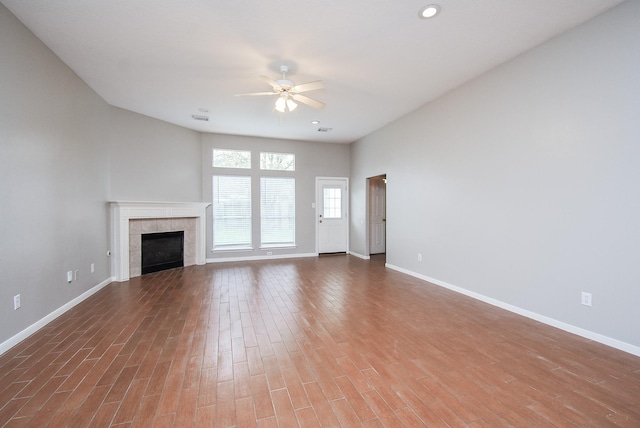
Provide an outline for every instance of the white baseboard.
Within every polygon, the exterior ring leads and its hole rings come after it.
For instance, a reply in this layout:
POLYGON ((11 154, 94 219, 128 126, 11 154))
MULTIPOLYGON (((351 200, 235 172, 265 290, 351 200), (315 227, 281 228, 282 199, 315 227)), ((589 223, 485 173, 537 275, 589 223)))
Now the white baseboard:
POLYGON ((350 251, 347 253, 349 254, 364 260, 369 260, 370 258, 370 256, 363 255, 356 252, 350 251))
POLYGON ((218 263, 227 262, 248 261, 265 260, 284 259, 301 258, 312 257, 316 257, 319 255, 316 253, 301 253, 299 254, 293 254, 271 255, 268 256, 264 255, 255 256, 237 257, 232 257, 210 258, 206 259, 206 263, 218 263))
POLYGON ((0 344, 0 355, 4 353, 46 325, 72 308, 114 281, 115 277, 110 277, 62 306, 7 340, 1 343, 0 344))
POLYGON ((521 308, 486 296, 421 274, 393 265, 386 263, 385 266, 389 268, 409 275, 428 282, 492 305, 523 316, 577 335, 603 344, 640 357, 640 347, 587 330, 575 326, 555 319, 526 310, 521 308))

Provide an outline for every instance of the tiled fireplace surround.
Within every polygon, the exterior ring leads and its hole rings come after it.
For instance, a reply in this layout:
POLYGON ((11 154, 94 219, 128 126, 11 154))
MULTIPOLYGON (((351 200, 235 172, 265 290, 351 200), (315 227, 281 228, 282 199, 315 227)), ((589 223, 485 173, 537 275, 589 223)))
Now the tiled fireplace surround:
POLYGON ((147 233, 178 231, 184 231, 184 265, 205 264, 205 211, 209 203, 196 202, 192 203, 138 202, 119 202, 111 202, 112 233, 112 271, 115 280, 121 282, 141 275, 141 235, 147 233))
POLYGON ((130 278, 136 277, 141 275, 141 238, 143 234, 154 233, 180 231, 184 231, 184 266, 190 266, 196 264, 195 257, 195 218, 161 218, 157 219, 129 219, 129 274, 130 278))

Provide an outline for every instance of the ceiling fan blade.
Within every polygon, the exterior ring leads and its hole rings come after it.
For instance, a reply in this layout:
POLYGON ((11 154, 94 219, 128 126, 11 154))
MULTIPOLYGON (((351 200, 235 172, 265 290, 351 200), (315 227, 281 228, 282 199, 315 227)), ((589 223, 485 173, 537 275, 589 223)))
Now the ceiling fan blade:
POLYGON ((324 88, 323 82, 319 80, 317 81, 310 82, 303 84, 297 85, 293 87, 293 91, 297 93, 305 92, 307 91, 311 91, 324 88))
POLYGON ((239 94, 235 94, 235 96, 263 96, 274 95, 278 95, 278 93, 276 92, 271 91, 269 92, 261 92, 251 93, 239 94))
POLYGON ((315 108, 320 109, 324 108, 325 104, 319 101, 310 98, 304 95, 298 94, 292 94, 291 97, 295 100, 315 108))
POLYGON ((279 92, 283 89, 282 88, 279 84, 272 79, 267 76, 263 75, 257 75, 255 76, 264 81, 271 86, 274 90, 275 91, 279 92))

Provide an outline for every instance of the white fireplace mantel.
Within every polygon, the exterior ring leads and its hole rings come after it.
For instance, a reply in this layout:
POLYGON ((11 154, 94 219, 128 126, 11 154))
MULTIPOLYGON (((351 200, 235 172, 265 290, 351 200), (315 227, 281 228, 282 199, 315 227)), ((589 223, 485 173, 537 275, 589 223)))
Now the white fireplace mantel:
POLYGON ((121 282, 129 280, 129 220, 136 219, 195 218, 196 222, 196 264, 201 265, 206 264, 206 209, 211 203, 199 202, 148 202, 114 201, 111 204, 111 218, 112 230, 111 234, 112 244, 112 271, 115 281, 121 282))

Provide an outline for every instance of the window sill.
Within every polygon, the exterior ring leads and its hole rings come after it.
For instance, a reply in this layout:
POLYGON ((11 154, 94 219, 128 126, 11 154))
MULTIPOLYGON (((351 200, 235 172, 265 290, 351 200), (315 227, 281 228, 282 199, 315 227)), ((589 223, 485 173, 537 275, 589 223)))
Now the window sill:
POLYGON ((252 247, 220 247, 216 248, 212 248, 211 251, 214 252, 239 252, 252 251, 255 249, 252 247))
POLYGON ((298 246, 294 244, 286 245, 288 244, 274 244, 272 245, 263 245, 258 248, 262 250, 267 249, 271 250, 274 249, 286 249, 295 248, 298 246))

